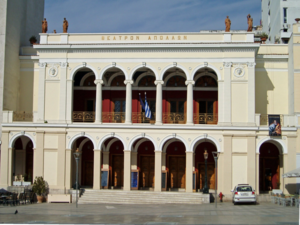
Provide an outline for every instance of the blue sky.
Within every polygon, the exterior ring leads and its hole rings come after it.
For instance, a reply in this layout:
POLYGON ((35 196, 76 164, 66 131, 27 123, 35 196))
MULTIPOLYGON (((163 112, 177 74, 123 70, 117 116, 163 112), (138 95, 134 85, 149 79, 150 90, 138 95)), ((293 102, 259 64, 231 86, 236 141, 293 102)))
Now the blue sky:
POLYGON ((48 32, 52 33, 55 28, 58 33, 62 31, 62 26, 63 18, 66 17, 69 22, 69 33, 112 33, 135 32, 198 32, 201 30, 224 30, 225 26, 224 21, 227 15, 231 20, 231 30, 247 30, 247 20, 246 16, 250 13, 254 20, 253 25, 259 25, 261 17, 261 0, 45 0, 45 16, 48 22, 48 32))

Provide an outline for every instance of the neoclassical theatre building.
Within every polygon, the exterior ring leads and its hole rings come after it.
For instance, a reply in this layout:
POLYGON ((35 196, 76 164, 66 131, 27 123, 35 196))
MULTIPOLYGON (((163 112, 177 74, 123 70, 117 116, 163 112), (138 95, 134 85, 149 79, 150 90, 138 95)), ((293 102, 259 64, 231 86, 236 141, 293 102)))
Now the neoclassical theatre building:
POLYGON ((196 33, 148 33, 92 34, 74 33, 40 34, 40 44, 22 47, 19 58, 20 64, 19 80, 12 81, 9 85, 19 82, 19 94, 5 93, 6 101, 14 101, 18 103, 17 109, 3 111, 1 163, 1 187, 11 186, 21 174, 27 181, 32 182, 35 176, 43 176, 50 186, 50 192, 63 193, 73 188, 75 181, 76 165, 73 153, 78 148, 82 153, 79 163, 79 183, 81 187, 96 189, 110 189, 162 191, 174 191, 197 192, 203 190, 205 169, 204 150, 208 151, 207 168, 209 189, 214 191, 217 177, 217 191, 229 195, 235 184, 246 183, 252 185, 258 194, 274 189, 280 189, 287 193, 294 193, 297 188, 296 178, 283 179, 282 174, 300 166, 300 140, 298 133, 300 110, 300 24, 294 24, 292 37, 288 45, 255 43, 253 32, 237 31, 228 32, 218 31, 203 31, 196 33), (276 137, 270 133, 269 122, 273 115, 281 126, 281 132, 276 137), (141 102, 145 103, 146 96, 152 117, 146 118, 141 102), (212 152, 219 152, 218 166, 216 171, 212 152))

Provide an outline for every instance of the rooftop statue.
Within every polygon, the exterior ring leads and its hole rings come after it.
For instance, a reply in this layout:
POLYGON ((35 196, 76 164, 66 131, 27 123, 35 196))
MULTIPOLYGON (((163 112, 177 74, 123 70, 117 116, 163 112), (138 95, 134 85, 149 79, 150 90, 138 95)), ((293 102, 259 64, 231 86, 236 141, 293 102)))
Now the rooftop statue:
POLYGON ((250 14, 247 15, 248 30, 246 31, 251 32, 252 32, 253 26, 253 17, 252 19, 250 14))
POLYGON ((65 19, 67 18, 64 18, 63 25, 63 33, 67 33, 68 31, 68 27, 69 25, 67 20, 65 19))
POLYGON ((225 27, 225 32, 230 32, 231 22, 231 21, 227 15, 227 18, 225 19, 225 23, 226 29, 225 27))
POLYGON ((42 33, 47 33, 48 25, 45 17, 44 20, 42 22, 42 33))

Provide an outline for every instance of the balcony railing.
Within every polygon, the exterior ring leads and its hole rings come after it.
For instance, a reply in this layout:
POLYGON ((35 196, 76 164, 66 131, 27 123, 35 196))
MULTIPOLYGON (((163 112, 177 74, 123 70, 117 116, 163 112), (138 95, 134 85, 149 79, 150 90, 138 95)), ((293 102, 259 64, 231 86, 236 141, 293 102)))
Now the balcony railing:
POLYGON ((178 124, 185 124, 186 122, 186 114, 184 113, 163 113, 162 118, 163 119, 163 123, 178 124))
POLYGON ((32 112, 28 112, 22 111, 20 112, 13 112, 13 121, 29 121, 29 122, 33 121, 33 114, 32 112))
POLYGON ((95 112, 83 111, 73 111, 73 122, 94 122, 95 120, 95 112))
POLYGON ((218 122, 218 114, 208 113, 201 113, 199 114, 194 114, 194 118, 193 119, 195 124, 217 124, 218 122))
POLYGON ((145 116, 145 112, 140 112, 138 113, 132 112, 132 122, 135 123, 155 123, 156 117, 155 118, 155 113, 151 113, 151 118, 146 118, 145 116))
POLYGON ((105 123, 124 123, 125 121, 125 112, 102 112, 102 122, 105 123))

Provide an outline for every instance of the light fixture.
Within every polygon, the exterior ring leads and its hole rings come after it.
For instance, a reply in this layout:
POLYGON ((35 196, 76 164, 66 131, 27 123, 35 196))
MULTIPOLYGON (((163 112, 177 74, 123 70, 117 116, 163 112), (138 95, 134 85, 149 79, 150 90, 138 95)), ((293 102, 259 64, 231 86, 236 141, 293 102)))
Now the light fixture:
POLYGON ((147 83, 146 81, 145 86, 148 86, 148 82, 147 83))
POLYGON ((173 149, 176 151, 179 149, 176 147, 173 149))
POLYGON ((116 146, 116 150, 119 150, 119 146, 116 146))
POLYGON ((145 148, 145 151, 149 150, 148 149, 147 145, 145 148))
POLYGON ((208 155, 206 147, 204 150, 204 159, 207 160, 208 159, 208 155))
POLYGON ((117 82, 116 85, 119 86, 119 82, 117 82))
POLYGON ((90 82, 88 82, 88 86, 90 86, 90 82))
POLYGON ((205 88, 207 85, 206 81, 204 84, 205 88))
POLYGON ((175 82, 174 86, 177 87, 177 82, 175 82))
POLYGON ((270 153, 270 149, 268 149, 268 153, 270 153))

